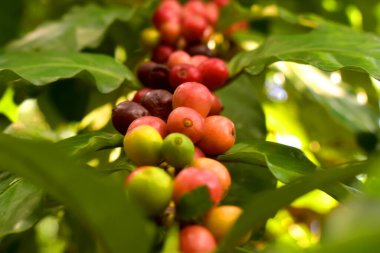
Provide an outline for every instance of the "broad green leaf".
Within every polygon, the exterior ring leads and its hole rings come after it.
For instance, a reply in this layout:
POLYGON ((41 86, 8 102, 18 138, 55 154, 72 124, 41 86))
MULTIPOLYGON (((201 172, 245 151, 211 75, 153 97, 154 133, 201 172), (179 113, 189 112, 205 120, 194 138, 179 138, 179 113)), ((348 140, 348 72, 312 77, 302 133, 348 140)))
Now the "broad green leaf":
POLYGON ((218 252, 229 252, 238 241, 248 232, 253 228, 258 228, 269 218, 273 216, 277 211, 286 206, 299 197, 314 189, 328 186, 339 181, 347 179, 365 171, 367 166, 359 165, 332 169, 324 171, 319 171, 307 176, 301 178, 294 182, 284 186, 278 189, 260 193, 252 197, 247 204, 243 207, 244 212, 239 218, 225 240, 221 242, 218 252))
POLYGON ((262 77, 254 77, 247 75, 241 75, 235 79, 222 89, 216 92, 221 99, 224 107, 222 114, 230 119, 234 122, 236 130, 237 141, 245 141, 255 139, 263 139, 266 135, 265 116, 262 108, 258 100, 258 95, 254 86, 257 85, 264 81, 262 77))
POLYGON ((73 52, 80 51, 85 48, 96 48, 104 38, 107 30, 111 24, 118 20, 126 22, 130 20, 134 15, 136 11, 136 7, 110 6, 104 6, 88 5, 83 7, 77 6, 75 7, 58 21, 46 23, 41 25, 20 39, 15 41, 8 46, 7 51, 36 51, 73 52))
POLYGON ((206 186, 201 186, 185 194, 181 199, 179 203, 176 208, 176 216, 181 220, 188 221, 192 221, 196 220, 204 214, 213 204, 210 198, 209 191, 206 186))
POLYGON ((4 178, 3 175, 7 172, 0 172, 0 237, 12 233, 19 233, 31 227, 38 219, 41 213, 42 190, 24 180, 10 175, 4 178))
POLYGON ((86 227, 90 233, 94 235, 106 252, 121 253, 127 250, 134 252, 148 252, 152 244, 153 227, 145 220, 128 200, 123 188, 122 184, 117 184, 110 178, 101 175, 78 165, 76 161, 66 156, 64 151, 55 144, 17 139, 4 135, 0 135, 0 151, 1 169, 5 169, 23 177, 38 186, 44 189, 63 204, 76 215, 86 227))
POLYGON ((219 156, 218 159, 223 162, 239 162, 251 164, 257 166, 268 167, 275 177, 284 183, 288 183, 298 178, 299 176, 314 172, 317 167, 305 156, 303 152, 298 149, 288 146, 276 143, 258 140, 247 143, 239 143, 235 145, 228 151, 224 154, 219 156))
POLYGON ((9 81, 18 81, 22 80, 37 86, 42 86, 53 82, 62 79, 72 78, 76 77, 85 79, 95 84, 98 90, 103 93, 107 93, 116 89, 123 83, 127 81, 134 81, 134 77, 130 70, 110 57, 105 55, 81 53, 41 53, 7 53, 0 56, 0 81, 4 82, 9 81))
POLYGON ((297 35, 281 35, 269 37, 258 49, 247 52, 243 52, 235 56, 231 61, 229 65, 232 77, 244 70, 251 74, 255 75, 263 71, 266 66, 277 61, 290 61, 312 65, 326 71, 332 71, 345 68, 368 73, 377 79, 380 79, 380 39, 372 34, 362 33, 340 25, 330 24, 325 23, 309 33, 297 35))

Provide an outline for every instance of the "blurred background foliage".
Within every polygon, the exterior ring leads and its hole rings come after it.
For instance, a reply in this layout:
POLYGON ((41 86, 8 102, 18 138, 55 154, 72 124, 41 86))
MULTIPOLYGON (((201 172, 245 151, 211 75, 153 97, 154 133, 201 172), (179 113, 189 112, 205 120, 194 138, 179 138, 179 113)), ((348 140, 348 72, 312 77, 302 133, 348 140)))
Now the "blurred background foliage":
MULTIPOLYGON (((326 72, 309 65, 280 61, 271 65, 258 75, 242 74, 233 78, 229 86, 218 91, 225 106, 224 114, 230 117, 236 124, 238 141, 267 140, 298 148, 316 165, 325 168, 347 163, 366 160, 372 153, 375 158, 378 147, 379 131, 379 104, 380 82, 367 74, 347 69, 331 72, 326 72)), ((51 51, 100 53, 110 55, 134 71, 137 64, 149 55, 149 50, 143 48, 139 40, 141 30, 151 26, 150 19, 157 1, 119 0, 15 0, 0 2, 0 52, 51 51), (73 34, 79 29, 83 34, 73 34)), ((238 252, 300 252, 304 249, 313 252, 356 252, 363 244, 368 246, 361 252, 372 252, 379 246, 375 236, 379 235, 379 177, 376 167, 380 163, 375 162, 370 165, 374 171, 372 176, 362 175, 344 182, 350 189, 361 188, 365 184, 365 198, 351 199, 343 207, 334 199, 322 191, 316 190, 303 196, 268 220, 266 230, 257 232, 252 242, 235 250, 238 252)), ((53 81, 47 86, 32 86, 22 81, 4 81, 0 85, 0 129, 7 133, 34 139, 58 141, 78 134, 96 131, 115 132, 110 124, 111 107, 130 96, 139 84, 131 77, 129 84, 119 86, 107 92, 100 92, 98 87, 94 87, 91 80, 84 81, 80 77, 53 81)), ((317 0, 301 1, 297 0, 265 1, 239 0, 224 10, 223 18, 219 24, 220 30, 209 43, 209 47, 217 50, 226 60, 230 60, 237 52, 256 49, 270 36, 303 34, 316 28, 319 24, 330 21, 348 26, 355 30, 380 35, 380 2, 373 0, 317 0), (222 33, 222 29, 233 22, 249 19, 249 29, 239 31, 229 36, 222 33)), ((25 221, 21 230, 7 231, 5 227, 0 229, 0 235, 11 233, 0 240, 0 252, 94 252, 99 246, 91 242, 85 230, 56 200, 42 194, 39 189, 6 173, 1 173, 0 207, 4 199, 8 201, 35 197, 25 204, 34 212, 19 214, 25 221), (18 188, 24 191, 16 194, 18 188), (46 208, 41 211, 41 204, 46 208)), ((227 164, 231 170, 235 185, 227 199, 227 203, 240 204, 246 196, 282 185, 272 174, 261 171, 260 166, 248 168, 246 164, 227 164)), ((128 165, 123 163, 120 147, 86 155, 83 160, 92 167, 122 172, 110 175, 120 181, 120 174, 125 175, 128 165)), ((12 210, 20 208, 17 201, 12 210)), ((349 33, 346 39, 351 40, 349 33)))

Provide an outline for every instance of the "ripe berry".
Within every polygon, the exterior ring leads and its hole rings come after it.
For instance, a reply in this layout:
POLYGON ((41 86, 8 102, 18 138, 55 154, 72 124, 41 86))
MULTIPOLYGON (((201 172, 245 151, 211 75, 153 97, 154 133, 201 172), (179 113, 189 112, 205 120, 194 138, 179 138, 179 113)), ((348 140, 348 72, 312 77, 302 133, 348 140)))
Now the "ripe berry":
POLYGON ((197 15, 188 15, 184 17, 182 24, 182 34, 186 40, 187 41, 192 42, 197 41, 201 41, 201 40, 206 29, 208 25, 206 20, 204 17, 197 15))
POLYGON ((184 15, 195 15, 204 16, 206 15, 205 11, 206 7, 206 5, 203 1, 199 0, 191 0, 193 1, 189 1, 183 6, 183 10, 186 14, 184 15))
POLYGON ((202 226, 198 225, 190 225, 180 230, 180 251, 183 253, 210 253, 215 250, 217 245, 215 240, 213 236, 209 230, 202 226))
POLYGON ((129 174, 125 181, 125 185, 128 191, 128 196, 143 209, 143 211, 150 215, 158 214, 164 210, 169 203, 171 199, 173 188, 173 182, 171 178, 165 171, 158 167, 150 166, 142 166, 133 171, 131 174, 129 174))
POLYGON ((235 127, 232 121, 226 117, 218 115, 210 116, 205 119, 205 124, 203 137, 201 139, 197 144, 202 150, 205 154, 212 155, 216 155, 221 154, 225 152, 232 147, 235 142, 235 127))
MULTIPOLYGON (((223 206, 214 207, 207 212, 205 219, 205 225, 210 231, 218 241, 220 241, 225 238, 243 211, 240 207, 236 206, 228 205, 223 206)), ((253 232, 248 232, 239 242, 240 245, 248 241, 252 233, 253 232)))
POLYGON ((151 126, 147 125, 141 125, 126 133, 124 140, 124 150, 128 158, 132 161, 138 165, 155 165, 159 164, 162 160, 162 148, 163 140, 160 134, 156 129, 151 126))
POLYGON ((191 57, 190 64, 196 67, 197 67, 206 60, 208 59, 208 57, 204 55, 195 55, 191 57))
POLYGON ((154 116, 145 116, 134 120, 130 125, 127 131, 128 132, 137 127, 143 125, 147 125, 151 126, 157 130, 160 134, 162 138, 165 138, 168 132, 167 131, 167 127, 166 122, 159 118, 154 116))
POLYGON ((198 68, 200 70, 202 77, 202 83, 206 86, 211 90, 214 90, 223 86, 226 82, 228 78, 229 74, 227 66, 224 62, 223 60, 216 58, 210 58, 202 63, 198 68))
POLYGON ((195 167, 189 167, 184 169, 176 176, 174 180, 173 199, 178 204, 183 196, 183 195, 201 186, 206 186, 208 190, 210 196, 210 200, 216 205, 221 201, 223 194, 223 190, 218 178, 216 174, 212 171, 199 169, 195 167))
POLYGON ((186 107, 178 107, 173 110, 170 114, 167 121, 167 128, 170 133, 176 132, 184 134, 187 136, 195 143, 200 140, 203 135, 204 129, 204 118, 196 111, 190 108, 186 107))
POLYGON ((171 133, 164 139, 163 144, 162 150, 163 156, 166 162, 170 165, 177 168, 182 168, 189 164, 192 160, 194 155, 194 146, 191 140, 186 135, 178 133, 171 133))
POLYGON ((221 113, 223 109, 223 105, 219 97, 214 93, 212 93, 212 97, 213 97, 212 101, 212 105, 209 114, 209 116, 215 115, 219 115, 221 113))
POLYGON ((162 89, 153 89, 145 94, 141 101, 141 105, 145 107, 149 112, 152 115, 160 118, 164 120, 166 120, 168 116, 172 110, 172 95, 169 91, 162 89))
POLYGON ((171 90, 171 87, 169 83, 169 70, 165 65, 161 64, 158 64, 150 71, 149 76, 149 87, 156 89, 160 89, 171 90))
POLYGON ((195 151, 193 159, 194 160, 196 159, 205 157, 205 155, 201 149, 196 146, 195 147, 195 151))
POLYGON ((173 48, 167 45, 160 45, 153 50, 151 59, 152 59, 153 62, 165 64, 168 61, 169 57, 173 52, 174 51, 173 48))
POLYGON ((125 135, 126 132, 131 122, 140 117, 147 116, 149 115, 149 113, 147 109, 146 109, 141 105, 137 103, 128 101, 125 101, 118 104, 113 108, 112 113, 112 123, 115 129, 123 135, 125 135))
POLYGON ((173 108, 181 107, 183 106, 192 108, 200 113, 203 117, 207 116, 210 110, 212 103, 212 95, 210 91, 209 91, 207 87, 200 83, 194 82, 186 82, 177 87, 173 95, 173 108))
POLYGON ((209 158, 203 157, 205 158, 201 158, 195 159, 191 162, 191 166, 196 167, 200 169, 213 171, 218 177, 221 185, 223 189, 224 195, 228 190, 231 184, 231 177, 229 172, 225 166, 223 164, 216 160, 209 158))
POLYGON ((215 26, 219 18, 219 8, 217 4, 213 2, 209 2, 205 4, 206 12, 205 10, 205 15, 206 19, 210 25, 215 26))
POLYGON ((176 50, 178 51, 173 52, 169 57, 167 64, 170 69, 176 65, 181 64, 187 64, 189 63, 191 58, 189 54, 184 51, 180 50, 176 50))
POLYGON ((152 19, 154 26, 158 29, 160 29, 161 25, 168 22, 175 22, 179 23, 180 21, 180 13, 178 13, 175 9, 167 8, 167 6, 162 6, 157 9, 153 15, 152 19))
POLYGON ((165 22, 167 23, 163 23, 160 28, 161 39, 162 41, 171 45, 175 45, 179 38, 181 34, 181 27, 180 23, 174 22, 165 22))
POLYGON ((207 45, 201 43, 197 43, 195 44, 191 44, 187 46, 186 45, 185 51, 192 56, 197 55, 203 55, 208 57, 212 57, 214 54, 212 50, 207 47, 207 45))
POLYGON ((133 102, 140 103, 144 95, 148 92, 152 90, 151 88, 146 87, 144 88, 143 88, 137 91, 132 100, 133 102))
POLYGON ((200 82, 201 80, 201 75, 199 70, 195 67, 191 65, 187 64, 178 64, 171 68, 169 77, 170 85, 174 88, 175 88, 181 84, 187 82, 200 82))
POLYGON ((145 62, 144 62, 138 66, 137 71, 137 76, 140 82, 145 86, 150 86, 150 82, 149 77, 150 73, 153 69, 153 68, 157 66, 157 63, 149 61, 145 62))

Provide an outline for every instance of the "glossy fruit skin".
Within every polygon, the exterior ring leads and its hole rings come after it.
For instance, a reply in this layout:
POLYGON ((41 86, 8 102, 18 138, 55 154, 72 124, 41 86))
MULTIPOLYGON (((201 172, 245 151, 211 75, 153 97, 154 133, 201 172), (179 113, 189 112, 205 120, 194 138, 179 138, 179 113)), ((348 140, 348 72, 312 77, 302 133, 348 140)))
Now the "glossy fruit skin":
POLYGON ((209 91, 207 87, 200 83, 194 82, 186 82, 177 87, 173 95, 173 108, 182 107, 188 107, 192 108, 202 115, 203 117, 207 116, 210 110, 212 103, 212 95, 210 91, 209 91))
POLYGON ((218 177, 220 183, 223 189, 223 195, 227 195, 226 194, 230 187, 231 183, 231 178, 230 174, 228 170, 223 164, 216 160, 209 158, 203 157, 205 158, 200 158, 196 159, 191 162, 190 166, 199 168, 200 169, 213 171, 218 177))
POLYGON ((156 63, 160 63, 163 64, 167 63, 168 60, 170 56, 173 52, 174 51, 172 47, 168 45, 160 45, 155 48, 154 49, 152 52, 151 60, 156 63))
POLYGON ((112 113, 112 123, 115 129, 123 135, 126 133, 128 128, 132 121, 140 117, 146 116, 150 115, 149 114, 148 110, 144 108, 144 107, 137 103, 129 101, 125 101, 118 104, 113 108, 112 113))
POLYGON ((178 133, 171 133, 164 139, 163 144, 162 150, 163 156, 166 162, 170 165, 176 168, 182 168, 189 164, 193 160, 194 152, 194 146, 191 140, 186 135, 178 133))
POLYGON ((198 112, 191 108, 185 107, 178 107, 173 110, 169 115, 167 122, 167 128, 170 133, 178 132, 186 135, 191 139, 194 144, 201 139, 203 135, 204 131, 204 119, 198 112))
POLYGON ((132 100, 132 101, 137 103, 141 103, 142 98, 143 98, 146 93, 152 90, 151 88, 146 87, 144 88, 143 88, 137 91, 132 100))
POLYGON ((203 137, 201 139, 197 144, 202 150, 205 154, 210 155, 216 155, 224 153, 234 145, 236 136, 235 137, 236 130, 235 132, 235 127, 232 121, 226 117, 218 115, 210 116, 205 119, 205 124, 203 137))
POLYGON ((154 89, 159 89, 172 90, 172 89, 169 83, 169 71, 168 67, 163 64, 157 64, 149 73, 149 83, 148 87, 150 87, 154 89))
POLYGON ((210 58, 199 65, 198 69, 200 70, 202 77, 202 83, 206 86, 211 90, 214 90, 224 86, 229 76, 229 74, 227 66, 224 62, 223 60, 216 58, 210 58))
POLYGON ((163 23, 160 27, 161 41, 168 44, 173 45, 175 45, 181 35, 181 27, 180 23, 174 22, 165 22, 167 23, 163 23))
POLYGON ((182 34, 185 39, 189 42, 201 41, 204 34, 208 26, 208 24, 206 20, 203 16, 190 14, 191 15, 187 15, 183 18, 182 27, 182 34))
POLYGON ((181 84, 187 82, 200 82, 201 80, 201 75, 199 70, 195 67, 189 64, 178 64, 171 68, 169 77, 170 85, 174 88, 178 87, 181 84))
POLYGON ((161 213, 169 203, 171 199, 173 188, 173 182, 171 177, 162 169, 158 167, 150 166, 142 166, 133 171, 126 179, 125 184, 128 191, 128 196, 140 206, 143 210, 145 212, 150 215, 155 215, 161 213))
POLYGON ((146 165, 158 165, 162 160, 162 148, 163 140, 160 134, 154 127, 147 125, 141 125, 128 132, 127 133, 124 138, 124 150, 128 158, 132 161, 139 166, 146 165))
POLYGON ((173 68, 175 66, 179 64, 187 64, 190 62, 191 56, 186 52, 182 50, 179 50, 175 51, 170 55, 168 59, 167 64, 169 68, 173 68))
POLYGON ((166 122, 159 118, 160 117, 150 116, 143 116, 145 117, 141 117, 133 121, 128 128, 127 132, 128 132, 137 127, 143 125, 149 125, 156 129, 160 134, 162 138, 165 138, 166 137, 168 133, 167 126, 166 122))
POLYGON ((213 96, 211 108, 210 109, 209 116, 215 115, 219 115, 223 110, 224 107, 223 106, 222 102, 218 96, 214 93, 212 93, 212 98, 213 96))
POLYGON ((211 201, 216 205, 221 201, 223 194, 223 190, 221 185, 217 176, 214 172, 208 170, 204 170, 194 167, 189 167, 184 169, 175 177, 174 181, 173 196, 173 200, 177 203, 179 203, 183 195, 201 186, 206 186, 209 191, 211 201))
POLYGON ((141 105, 145 107, 153 117, 154 116, 161 118, 161 119, 166 120, 168 116, 172 110, 172 95, 169 91, 162 89, 153 89, 145 94, 141 101, 141 105))
POLYGON ((208 57, 204 55, 197 55, 199 54, 192 56, 191 59, 190 64, 196 67, 197 67, 206 60, 208 59, 208 57))
POLYGON ((148 62, 144 62, 138 66, 137 71, 137 76, 140 82, 145 86, 150 86, 150 82, 149 77, 150 73, 153 69, 153 68, 157 66, 157 63, 150 61, 146 61, 148 62))
MULTIPOLYGON (((207 213, 205 217, 204 223, 205 225, 215 237, 217 241, 223 240, 229 232, 243 211, 240 207, 231 205, 220 206, 211 208, 207 213)), ((251 236, 252 232, 248 232, 239 242, 239 244, 243 244, 248 241, 251 236)))
POLYGON ((180 249, 181 253, 211 253, 216 249, 217 245, 215 239, 211 233, 208 229, 202 226, 198 225, 190 225, 183 228, 180 232, 180 249))

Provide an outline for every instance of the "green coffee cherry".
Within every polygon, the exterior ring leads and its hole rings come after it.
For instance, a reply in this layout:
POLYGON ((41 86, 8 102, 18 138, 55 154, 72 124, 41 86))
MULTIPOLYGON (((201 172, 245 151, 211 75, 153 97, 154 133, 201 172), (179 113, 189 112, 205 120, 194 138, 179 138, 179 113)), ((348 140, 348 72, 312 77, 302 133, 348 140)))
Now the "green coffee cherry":
POLYGON ((156 129, 151 126, 147 125, 141 125, 127 132, 124 138, 124 150, 128 158, 139 166, 144 165, 158 165, 162 160, 162 156, 161 152, 163 140, 160 134, 156 129))
POLYGON ((191 163, 194 156, 194 145, 190 138, 183 134, 179 133, 171 133, 164 139, 163 144, 162 150, 163 156, 166 162, 172 166, 178 168, 182 168, 191 163))

